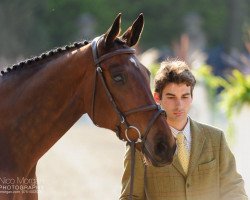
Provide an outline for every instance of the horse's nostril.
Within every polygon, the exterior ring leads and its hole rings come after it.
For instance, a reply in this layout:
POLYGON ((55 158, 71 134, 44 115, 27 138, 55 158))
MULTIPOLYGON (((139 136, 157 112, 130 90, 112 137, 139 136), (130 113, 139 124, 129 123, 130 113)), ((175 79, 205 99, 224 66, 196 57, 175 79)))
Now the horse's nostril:
POLYGON ((166 143, 162 141, 160 143, 159 141, 155 147, 155 151, 156 155, 160 156, 158 157, 163 157, 167 156, 167 148, 168 150, 166 143))

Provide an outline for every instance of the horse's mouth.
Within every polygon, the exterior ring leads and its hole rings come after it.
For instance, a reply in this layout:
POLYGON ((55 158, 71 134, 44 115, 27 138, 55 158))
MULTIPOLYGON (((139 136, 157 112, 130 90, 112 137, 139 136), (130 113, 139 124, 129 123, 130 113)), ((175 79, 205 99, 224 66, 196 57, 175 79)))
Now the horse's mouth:
POLYGON ((160 156, 155 156, 151 151, 149 147, 148 147, 145 142, 143 149, 142 150, 144 157, 144 163, 147 165, 151 165, 155 167, 161 167, 171 164, 173 161, 173 156, 175 151, 175 147, 173 152, 168 152, 166 156, 163 158, 158 157, 160 156))

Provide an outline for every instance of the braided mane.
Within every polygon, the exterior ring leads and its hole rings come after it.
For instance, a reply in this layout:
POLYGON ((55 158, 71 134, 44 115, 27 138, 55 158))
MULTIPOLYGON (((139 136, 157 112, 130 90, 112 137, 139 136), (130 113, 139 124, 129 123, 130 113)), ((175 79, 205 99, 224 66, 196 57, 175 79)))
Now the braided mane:
POLYGON ((30 59, 28 59, 17 64, 14 64, 13 66, 6 68, 2 70, 0 76, 3 76, 10 73, 11 72, 30 66, 31 64, 35 64, 47 58, 51 58, 52 56, 59 55, 75 48, 79 48, 85 45, 89 44, 89 42, 88 41, 84 41, 82 42, 75 42, 75 43, 71 45, 67 45, 63 47, 58 47, 60 48, 53 49, 47 52, 43 53, 39 56, 34 57, 30 59))

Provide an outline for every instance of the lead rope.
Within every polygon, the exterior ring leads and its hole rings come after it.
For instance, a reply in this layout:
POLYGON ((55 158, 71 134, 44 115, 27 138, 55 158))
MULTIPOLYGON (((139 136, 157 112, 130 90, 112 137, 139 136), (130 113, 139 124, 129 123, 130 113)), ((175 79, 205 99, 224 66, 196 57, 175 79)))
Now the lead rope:
POLYGON ((144 164, 144 188, 145 200, 147 197, 147 192, 146 194, 147 189, 146 191, 147 185, 146 178, 147 170, 147 166, 148 165, 144 164))
POLYGON ((133 141, 130 143, 131 147, 131 167, 130 172, 131 170, 130 174, 131 172, 130 176, 131 178, 130 183, 130 187, 129 200, 132 200, 133 199, 132 194, 133 196, 134 183, 134 179, 135 163, 135 141, 133 141))
MULTIPOLYGON (((135 141, 131 141, 130 143, 131 147, 131 165, 130 174, 131 172, 130 179, 130 187, 129 200, 133 200, 133 196, 134 182, 134 181, 135 161, 135 143, 136 143, 135 141)), ((146 141, 147 136, 152 126, 155 121, 159 116, 161 114, 165 114, 165 111, 163 110, 158 106, 158 111, 153 117, 150 121, 148 126, 146 130, 142 139, 142 143, 145 145, 146 145, 145 141, 146 141)), ((144 187, 146 186, 146 182, 145 178, 146 174, 146 171, 145 171, 144 172, 144 187)), ((150 154, 152 153, 150 151, 146 151, 150 154)), ((145 170, 146 170, 146 168, 145 166, 145 170)))
POLYGON ((97 72, 98 71, 95 71, 94 80, 93 86, 94 90, 93 88, 92 99, 91 112, 91 116, 93 123, 97 126, 99 126, 95 123, 94 116, 95 100, 96 86, 97 72))

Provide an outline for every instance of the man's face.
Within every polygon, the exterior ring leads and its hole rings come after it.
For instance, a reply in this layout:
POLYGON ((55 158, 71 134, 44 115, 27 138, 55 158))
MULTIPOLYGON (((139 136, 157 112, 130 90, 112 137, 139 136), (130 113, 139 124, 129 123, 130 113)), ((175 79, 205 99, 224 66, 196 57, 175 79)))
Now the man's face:
POLYGON ((171 122, 175 124, 175 123, 182 122, 186 122, 189 109, 190 109, 192 101, 191 91, 191 87, 184 84, 168 83, 164 88, 162 92, 162 98, 158 99, 158 103, 160 103, 162 108, 166 111, 167 115, 167 120, 170 124, 171 126, 171 122))

